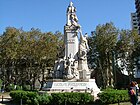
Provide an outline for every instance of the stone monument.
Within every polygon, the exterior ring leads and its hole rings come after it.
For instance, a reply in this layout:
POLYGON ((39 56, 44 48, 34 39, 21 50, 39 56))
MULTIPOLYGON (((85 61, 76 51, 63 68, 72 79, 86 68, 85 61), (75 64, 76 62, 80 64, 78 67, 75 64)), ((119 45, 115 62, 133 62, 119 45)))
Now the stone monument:
POLYGON ((69 92, 73 91, 83 92, 87 91, 91 92, 96 97, 98 92, 99 94, 100 90, 95 83, 95 79, 90 79, 91 72, 88 67, 87 60, 87 53, 89 50, 88 44, 87 41, 87 34, 83 35, 82 32, 80 24, 78 23, 78 19, 76 13, 76 8, 74 7, 72 2, 71 1, 67 9, 67 19, 66 24, 64 27, 64 34, 65 54, 63 58, 59 58, 55 63, 54 71, 53 75, 53 79, 49 80, 48 80, 47 84, 44 84, 44 86, 43 90, 47 90, 56 92, 65 91, 69 92), (80 37, 80 38, 78 37, 79 35, 80 37))

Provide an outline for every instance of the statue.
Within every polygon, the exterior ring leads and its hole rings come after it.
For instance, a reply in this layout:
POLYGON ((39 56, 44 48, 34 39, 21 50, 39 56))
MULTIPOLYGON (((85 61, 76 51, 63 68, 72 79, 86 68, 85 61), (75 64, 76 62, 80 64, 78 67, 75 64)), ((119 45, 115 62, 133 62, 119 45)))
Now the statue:
POLYGON ((70 79, 72 79, 74 77, 73 74, 74 70, 73 69, 74 63, 74 59, 70 56, 72 55, 70 55, 67 60, 66 63, 66 69, 65 74, 65 78, 70 79))
POLYGON ((63 74, 64 62, 64 60, 60 58, 59 59, 55 61, 54 72, 53 77, 56 78, 61 78, 63 74))
POLYGON ((74 79, 78 79, 85 78, 89 79, 89 76, 87 76, 89 69, 88 70, 87 59, 87 53, 89 50, 89 48, 87 40, 87 34, 83 35, 82 36, 82 31, 80 25, 78 23, 78 19, 76 15, 76 8, 74 7, 72 2, 70 2, 70 4, 67 9, 67 23, 65 27, 65 55, 63 59, 60 60, 62 61, 58 61, 55 63, 56 65, 54 69, 55 78, 62 78, 70 80, 74 79), (80 40, 78 40, 78 33, 80 33, 80 40))
POLYGON ((87 32, 83 37, 82 32, 80 29, 79 33, 80 31, 80 39, 79 50, 78 54, 79 58, 79 63, 78 68, 79 70, 84 72, 85 70, 86 72, 86 78, 90 78, 90 73, 89 75, 90 72, 88 68, 87 59, 87 53, 89 50, 89 48, 87 40, 87 32))
POLYGON ((86 59, 87 59, 87 53, 89 50, 88 42, 87 41, 87 36, 88 38, 87 32, 83 37, 81 30, 80 32, 80 39, 79 52, 79 58, 83 60, 86 59))
POLYGON ((67 25, 69 26, 74 25, 75 26, 79 26, 78 21, 78 19, 76 15, 76 8, 74 7, 72 2, 70 2, 70 4, 67 10, 67 25))
POLYGON ((64 27, 64 42, 65 48, 64 55, 59 58, 55 63, 53 75, 53 79, 48 79, 43 88, 43 90, 48 90, 52 92, 81 92, 85 91, 86 92, 91 92, 94 96, 98 96, 97 95, 100 91, 97 86, 95 80, 96 79, 91 79, 91 72, 89 68, 88 69, 87 58, 87 53, 89 50, 88 44, 87 41, 87 34, 83 35, 82 34, 81 27, 78 23, 78 19, 76 15, 76 8, 74 7, 72 2, 71 1, 67 9, 67 22, 65 26, 64 27), (78 37, 79 36, 81 37, 78 37))
POLYGON ((79 75, 78 66, 78 61, 75 60, 74 62, 73 71, 73 75, 75 79, 79 79, 79 75))

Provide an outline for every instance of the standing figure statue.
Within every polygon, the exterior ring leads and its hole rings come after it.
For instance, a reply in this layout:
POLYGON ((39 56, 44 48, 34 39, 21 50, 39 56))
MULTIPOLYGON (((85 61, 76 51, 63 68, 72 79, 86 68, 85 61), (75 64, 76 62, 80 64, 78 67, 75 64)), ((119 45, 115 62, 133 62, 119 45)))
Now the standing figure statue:
POLYGON ((74 7, 72 2, 70 2, 70 4, 67 10, 67 25, 69 26, 74 25, 75 26, 79 26, 78 21, 78 19, 76 15, 76 8, 74 7))
POLYGON ((91 78, 90 77, 90 73, 87 62, 87 53, 89 50, 89 48, 87 40, 87 32, 83 37, 82 32, 80 29, 79 33, 80 31, 80 37, 79 50, 79 54, 78 52, 79 56, 78 54, 79 58, 79 63, 78 68, 81 73, 80 74, 80 78, 87 79, 91 78))
POLYGON ((83 37, 81 30, 80 32, 80 39, 79 52, 79 58, 83 60, 86 60, 87 58, 87 53, 89 50, 88 42, 87 41, 87 36, 88 38, 87 32, 83 37))

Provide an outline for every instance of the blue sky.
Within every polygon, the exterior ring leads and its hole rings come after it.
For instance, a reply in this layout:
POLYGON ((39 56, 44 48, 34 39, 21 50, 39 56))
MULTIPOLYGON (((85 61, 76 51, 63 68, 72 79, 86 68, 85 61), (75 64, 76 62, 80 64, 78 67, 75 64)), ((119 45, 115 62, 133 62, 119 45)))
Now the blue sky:
MULTIPOLYGON (((37 28, 39 28, 42 32, 46 32, 53 31, 51 32, 59 31, 63 33, 64 26, 66 23, 66 11, 67 7, 69 4, 70 0, 0 0, 0 34, 2 34, 5 30, 5 28, 10 26, 12 27, 21 28, 21 27, 26 31, 30 30, 32 27, 37 28)), ((135 12, 135 5, 134 0, 71 0, 74 4, 74 5, 77 9, 77 14, 79 21, 79 23, 82 27, 83 33, 87 33, 89 34, 95 29, 98 24, 104 24, 104 23, 112 21, 117 28, 122 29, 129 29, 131 28, 130 19, 130 14, 131 12, 135 12)))

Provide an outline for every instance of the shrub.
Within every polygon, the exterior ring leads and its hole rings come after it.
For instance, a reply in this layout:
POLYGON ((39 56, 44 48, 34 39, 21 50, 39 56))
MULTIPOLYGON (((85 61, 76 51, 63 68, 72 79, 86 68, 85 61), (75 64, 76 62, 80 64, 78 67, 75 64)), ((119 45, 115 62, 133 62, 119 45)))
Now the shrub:
POLYGON ((23 100, 21 101, 25 104, 32 105, 38 105, 38 99, 37 101, 38 94, 36 92, 32 92, 19 90, 18 91, 14 91, 10 92, 10 96, 11 96, 14 102, 19 103, 20 103, 21 98, 23 100))
POLYGON ((46 105, 51 103, 52 97, 50 96, 46 93, 44 94, 42 94, 37 97, 37 98, 39 105, 46 105))
POLYGON ((35 92, 24 91, 18 90, 19 91, 14 91, 10 92, 10 96, 11 96, 14 102, 19 103, 20 103, 21 98, 23 103, 23 104, 32 105, 49 105, 47 104, 54 105, 66 105, 64 104, 71 105, 77 105, 81 104, 79 105, 87 104, 93 102, 94 99, 93 96, 92 96, 88 93, 52 93, 51 95, 45 94, 47 93, 39 95, 35 92))
POLYGON ((15 89, 15 85, 14 84, 10 84, 5 87, 5 91, 9 92, 14 90, 15 89))
POLYGON ((52 98, 52 102, 55 102, 51 104, 56 105, 60 105, 71 104, 74 105, 72 104, 76 105, 81 104, 85 104, 93 102, 94 99, 93 96, 92 96, 88 93, 75 93, 77 92, 71 93, 66 93, 68 92, 64 93, 53 93, 51 94, 52 98))
POLYGON ((3 82, 0 78, 0 90, 2 86, 2 82, 3 82))
POLYGON ((31 86, 29 85, 25 85, 21 88, 26 91, 27 91, 31 90, 31 86))
POLYGON ((30 89, 30 85, 24 85, 23 87, 18 85, 10 84, 6 86, 5 90, 8 92, 15 90, 22 90, 29 91, 30 89))
POLYGON ((127 90, 116 90, 110 89, 112 90, 106 90, 101 93, 98 94, 98 96, 102 102, 102 103, 107 104, 109 104, 121 102, 125 102, 129 101, 129 97, 128 92, 127 90))
POLYGON ((22 90, 22 86, 16 85, 16 90, 22 90))

